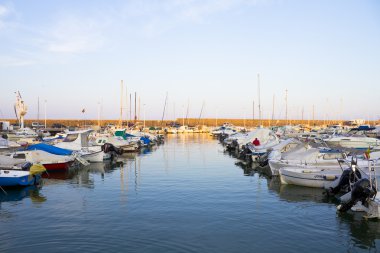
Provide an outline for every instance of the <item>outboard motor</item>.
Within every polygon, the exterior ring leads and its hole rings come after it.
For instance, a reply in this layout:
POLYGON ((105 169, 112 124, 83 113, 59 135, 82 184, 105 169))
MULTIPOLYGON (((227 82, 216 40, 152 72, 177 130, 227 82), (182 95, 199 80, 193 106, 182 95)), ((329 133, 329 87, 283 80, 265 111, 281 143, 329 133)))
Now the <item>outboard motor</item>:
POLYGON ((342 191, 346 191, 345 192, 349 191, 350 182, 351 184, 362 178, 362 177, 359 171, 355 169, 355 165, 351 165, 354 167, 345 169, 339 179, 335 181, 331 187, 329 187, 328 192, 329 195, 335 195, 342 191))
POLYGON ((29 171, 31 167, 33 164, 31 162, 28 162, 24 163, 21 167, 23 171, 29 171))
POLYGON ((105 153, 108 153, 113 152, 119 155, 123 154, 123 153, 122 149, 115 147, 113 144, 109 143, 105 143, 105 144, 101 146, 101 150, 105 153))
POLYGON ((268 165, 269 157, 268 159, 269 155, 269 152, 268 152, 263 155, 259 156, 258 162, 261 167, 264 167, 268 165))
POLYGON ((244 160, 249 163, 252 162, 251 157, 251 150, 246 146, 248 145, 243 145, 241 151, 239 153, 238 157, 239 159, 244 160))
POLYGON ((376 192, 377 192, 375 188, 371 186, 370 180, 366 178, 363 178, 358 181, 353 185, 351 193, 351 197, 348 202, 343 203, 339 205, 338 204, 337 210, 341 212, 345 212, 347 211, 359 201, 361 201, 364 206, 369 198, 373 198, 376 194, 376 192))

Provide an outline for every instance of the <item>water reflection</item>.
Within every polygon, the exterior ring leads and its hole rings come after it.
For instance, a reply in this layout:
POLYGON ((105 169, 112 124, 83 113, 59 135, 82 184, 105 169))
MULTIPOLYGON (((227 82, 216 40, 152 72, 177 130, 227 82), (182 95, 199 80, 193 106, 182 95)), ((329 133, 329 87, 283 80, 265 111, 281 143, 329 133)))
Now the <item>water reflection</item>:
POLYGON ((268 185, 268 189, 273 192, 276 192, 281 200, 284 200, 288 202, 307 202, 326 203, 330 202, 330 198, 326 195, 324 190, 317 188, 305 187, 293 185, 287 185, 281 184, 279 177, 274 177, 267 180, 268 185))
POLYGON ((357 213, 351 212, 353 213, 345 213, 339 215, 339 227, 348 227, 350 232, 351 237, 351 245, 355 247, 359 247, 360 248, 369 250, 369 252, 377 252, 376 240, 380 240, 380 225, 379 221, 373 220, 369 220, 363 219, 362 213, 355 212, 357 213))
MULTIPOLYGON (((268 190, 276 194, 280 200, 292 203, 313 202, 317 204, 326 203, 324 204, 332 205, 332 212, 324 215, 333 215, 337 217, 337 225, 340 231, 349 231, 349 243, 349 248, 354 249, 353 252, 357 252, 357 249, 362 249, 368 252, 377 252, 377 247, 376 243, 380 240, 380 222, 377 220, 368 220, 363 217, 364 212, 359 212, 337 213, 335 207, 338 203, 338 199, 334 197, 328 197, 325 193, 324 189, 305 187, 293 185, 287 185, 281 184, 279 177, 269 177, 262 168, 258 169, 244 162, 239 161, 234 164, 242 169, 244 176, 258 176, 261 180, 265 180, 267 183, 268 190)), ((352 250, 348 250, 350 253, 352 250)))
POLYGON ((24 199, 25 198, 30 198, 33 203, 41 203, 46 201, 46 198, 42 195, 40 194, 40 190, 41 186, 30 186, 26 187, 10 188, 5 189, 5 192, 1 191, 0 192, 0 202, 5 202, 20 201, 24 199))

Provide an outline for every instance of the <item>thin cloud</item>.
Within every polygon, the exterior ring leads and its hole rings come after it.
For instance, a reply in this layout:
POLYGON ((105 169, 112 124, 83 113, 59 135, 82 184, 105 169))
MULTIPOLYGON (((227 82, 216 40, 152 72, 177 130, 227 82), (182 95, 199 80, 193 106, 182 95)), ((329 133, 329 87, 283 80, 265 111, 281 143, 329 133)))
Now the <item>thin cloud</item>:
POLYGON ((49 38, 47 38, 47 49, 49 52, 62 53, 83 53, 96 51, 104 45, 105 40, 102 32, 104 27, 103 24, 90 19, 85 20, 73 17, 65 18, 52 27, 49 38))
POLYGON ((5 18, 9 15, 10 11, 10 9, 4 5, 0 5, 0 29, 1 29, 5 27, 5 18))
POLYGON ((190 23, 194 23, 198 24, 203 22, 211 16, 234 9, 240 8, 243 6, 250 6, 268 2, 268 0, 173 0, 161 1, 157 3, 141 0, 143 1, 132 2, 125 5, 122 12, 125 16, 142 20, 141 27, 141 32, 148 37, 154 37, 169 31, 183 24, 190 23))
POLYGON ((0 67, 14 67, 27 66, 35 64, 35 61, 31 60, 21 59, 23 58, 11 57, 1 57, 0 60, 0 67))

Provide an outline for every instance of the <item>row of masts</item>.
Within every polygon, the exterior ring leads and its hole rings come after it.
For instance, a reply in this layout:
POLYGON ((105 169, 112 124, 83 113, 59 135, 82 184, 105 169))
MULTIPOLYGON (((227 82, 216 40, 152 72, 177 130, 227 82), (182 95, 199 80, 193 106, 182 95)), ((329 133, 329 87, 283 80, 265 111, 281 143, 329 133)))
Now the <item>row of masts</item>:
MULTIPOLYGON (((121 91, 120 94, 120 109, 119 126, 122 126, 123 120, 123 113, 125 109, 125 118, 127 121, 127 126, 129 122, 135 121, 139 120, 140 116, 141 101, 140 97, 137 97, 137 92, 134 93, 134 117, 132 120, 132 93, 128 93, 127 85, 125 88, 125 107, 123 107, 123 103, 124 86, 123 80, 121 80, 120 87, 121 91), (129 120, 128 119, 128 106, 129 108, 129 120), (127 100, 129 95, 129 101, 127 100)), ((259 117, 259 124, 262 125, 263 121, 262 115, 261 96, 260 78, 260 74, 257 74, 258 103, 259 117)), ((288 88, 285 91, 285 116, 286 124, 288 124, 288 88)), ((188 100, 186 115, 187 116, 183 115, 182 120, 182 125, 185 125, 185 120, 187 120, 189 115, 190 100, 188 100)), ((275 120, 275 94, 273 94, 271 120, 275 120)), ((161 123, 164 121, 168 98, 168 92, 166 92, 165 102, 162 116, 161 123)), ((205 106, 205 102, 203 102, 198 120, 198 125, 199 123, 205 106)), ((40 102, 38 96, 38 108, 37 119, 39 123, 40 117, 40 102)), ((253 99, 252 115, 252 119, 255 120, 255 102, 253 99)), ((312 107, 312 120, 314 123, 315 117, 315 104, 312 107)), ((301 120, 304 120, 304 107, 302 107, 301 112, 301 120)), ((98 107, 98 125, 100 125, 100 110, 98 107)), ((46 126, 46 99, 45 102, 45 128, 46 126)), ((145 124, 145 106, 144 108, 144 126, 145 124)), ((174 116, 175 114, 175 103, 174 105, 174 116)), ((340 102, 342 108, 342 98, 340 102)), ((244 114, 244 120, 246 117, 244 114)))
MULTIPOLYGON (((125 87, 125 95, 126 99, 125 103, 125 107, 123 107, 123 101, 124 85, 123 80, 121 80, 120 112, 119 125, 122 126, 123 120, 123 108, 126 112, 125 120, 126 119, 128 125, 128 112, 127 108, 129 107, 129 119, 131 121, 137 121, 140 117, 140 111, 141 101, 139 96, 138 98, 138 107, 137 105, 137 94, 135 91, 134 98, 134 117, 132 120, 132 93, 128 93, 127 87, 125 87), (128 105, 128 94, 129 96, 129 106, 128 105), (137 114, 137 107, 139 112, 137 114)), ((259 124, 262 125, 263 118, 262 117, 261 95, 260 78, 260 74, 257 74, 258 101, 259 119, 259 124)), ((285 119, 288 125, 288 88, 285 91, 285 119)), ((182 120, 182 125, 185 125, 185 122, 188 118, 189 112, 190 100, 188 100, 187 108, 186 111, 186 115, 183 115, 182 120)), ((272 105, 272 109, 271 120, 275 120, 275 94, 273 94, 272 105)), ((164 107, 161 122, 161 124, 164 120, 168 99, 168 92, 166 92, 164 107)), ((203 101, 198 121, 200 122, 205 103, 203 101)), ((253 99, 253 104, 252 113, 253 111, 252 119, 255 120, 255 102, 253 99)), ((312 122, 315 118, 315 107, 313 104, 312 109, 312 122)), ((304 107, 302 107, 301 118, 303 121, 304 117, 304 107)), ((98 121, 100 120, 100 116, 98 114, 98 121)), ((174 105, 174 115, 175 113, 175 103, 174 105)), ((145 111, 144 113, 144 122, 145 120, 145 111)))
MULTIPOLYGON (((124 85, 123 80, 121 80, 120 89, 121 87, 120 103, 120 110, 119 125, 121 128, 123 121, 123 109, 125 109, 125 118, 127 121, 127 126, 129 121, 137 121, 140 117, 140 115, 141 101, 139 96, 138 100, 138 108, 137 105, 137 92, 134 93, 134 117, 132 120, 132 93, 128 93, 127 85, 125 88, 125 96, 126 98, 125 103, 125 107, 123 107, 123 106, 124 85), (128 106, 129 108, 129 120, 128 119, 128 106), (128 103, 128 94, 129 96, 129 106, 128 103)), ((145 120, 145 115, 144 117, 144 122, 145 120)))

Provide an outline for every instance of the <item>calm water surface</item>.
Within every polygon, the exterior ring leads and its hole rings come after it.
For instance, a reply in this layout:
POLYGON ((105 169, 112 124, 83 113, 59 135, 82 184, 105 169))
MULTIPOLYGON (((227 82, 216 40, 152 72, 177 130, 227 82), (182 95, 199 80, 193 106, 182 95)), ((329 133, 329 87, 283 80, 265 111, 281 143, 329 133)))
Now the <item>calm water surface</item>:
POLYGON ((279 185, 278 180, 270 180, 261 175, 235 165, 236 160, 225 152, 218 142, 203 134, 168 136, 166 143, 155 149, 136 155, 128 155, 115 164, 93 164, 86 168, 65 174, 50 175, 56 179, 47 179, 41 189, 29 188, 0 194, 0 252, 191 252, 375 252, 380 251, 380 222, 362 220, 360 215, 347 214, 337 215, 335 202, 324 198, 320 190, 279 185))

